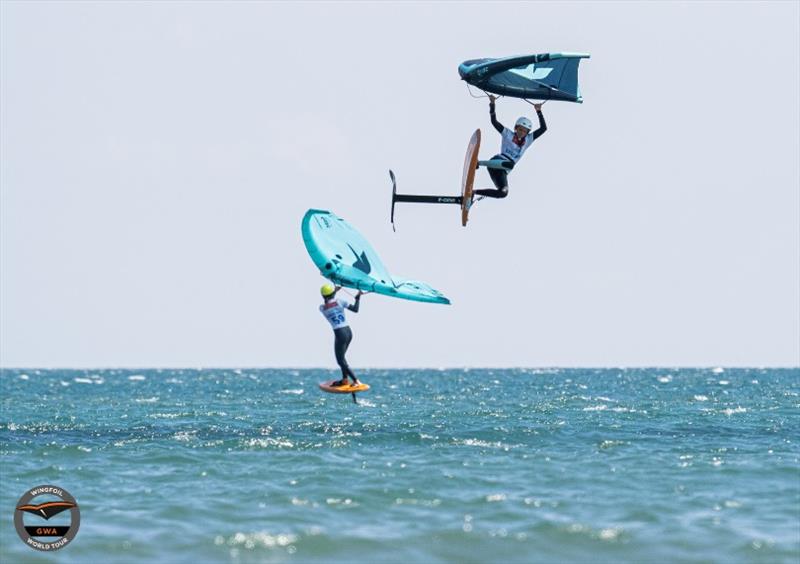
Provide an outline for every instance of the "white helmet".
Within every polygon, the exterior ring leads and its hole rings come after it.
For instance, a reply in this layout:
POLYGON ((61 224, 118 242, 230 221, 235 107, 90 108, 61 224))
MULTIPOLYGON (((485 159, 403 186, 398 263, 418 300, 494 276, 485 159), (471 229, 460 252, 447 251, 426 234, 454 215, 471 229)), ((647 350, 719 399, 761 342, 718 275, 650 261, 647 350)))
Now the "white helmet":
POLYGON ((525 128, 529 131, 533 130, 532 129, 532 123, 528 118, 523 116, 518 119, 515 124, 515 129, 517 126, 521 126, 525 128))

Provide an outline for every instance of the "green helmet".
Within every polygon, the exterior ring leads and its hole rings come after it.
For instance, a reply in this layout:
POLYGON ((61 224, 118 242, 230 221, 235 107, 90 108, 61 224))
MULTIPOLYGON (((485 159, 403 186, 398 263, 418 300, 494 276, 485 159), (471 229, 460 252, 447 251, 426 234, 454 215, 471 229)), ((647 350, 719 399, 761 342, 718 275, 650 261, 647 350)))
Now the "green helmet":
POLYGON ((336 289, 333 284, 327 283, 323 285, 322 286, 320 290, 322 296, 325 297, 329 297, 335 294, 336 293, 336 289))

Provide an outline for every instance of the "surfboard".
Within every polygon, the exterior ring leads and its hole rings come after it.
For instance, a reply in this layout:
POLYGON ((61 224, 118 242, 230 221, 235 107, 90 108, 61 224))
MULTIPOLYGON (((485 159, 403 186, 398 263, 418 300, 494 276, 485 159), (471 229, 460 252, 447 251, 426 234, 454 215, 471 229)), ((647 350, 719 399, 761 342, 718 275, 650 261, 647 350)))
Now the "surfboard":
POLYGON ((341 386, 333 386, 333 383, 339 380, 330 380, 319 384, 320 389, 329 393, 340 393, 340 394, 361 392, 369 390, 370 386, 362 382, 357 385, 354 385, 349 382, 345 385, 341 386))
POLYGON ((472 203, 473 195, 473 185, 476 171, 481 139, 481 132, 478 128, 473 134, 468 145, 464 163, 464 168, 462 178, 461 194, 462 226, 466 226, 468 221, 470 208, 472 203))

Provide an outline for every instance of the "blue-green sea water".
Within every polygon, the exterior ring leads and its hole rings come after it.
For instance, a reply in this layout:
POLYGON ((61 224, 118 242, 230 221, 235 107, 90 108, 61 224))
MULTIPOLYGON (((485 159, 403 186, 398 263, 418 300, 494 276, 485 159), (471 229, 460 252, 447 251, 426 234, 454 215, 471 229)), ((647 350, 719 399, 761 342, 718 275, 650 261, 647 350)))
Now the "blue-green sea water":
POLYGON ((316 385, 336 375, 323 370, 3 370, 0 379, 1 402, 0 560, 4 562, 500 562, 800 562, 800 369, 717 369, 491 370, 372 370, 359 373, 373 388, 354 405, 349 396, 325 394, 316 385), (77 499, 81 513, 80 531, 72 543, 57 553, 36 552, 23 544, 13 527, 14 504, 27 489, 43 483, 63 487, 77 499))

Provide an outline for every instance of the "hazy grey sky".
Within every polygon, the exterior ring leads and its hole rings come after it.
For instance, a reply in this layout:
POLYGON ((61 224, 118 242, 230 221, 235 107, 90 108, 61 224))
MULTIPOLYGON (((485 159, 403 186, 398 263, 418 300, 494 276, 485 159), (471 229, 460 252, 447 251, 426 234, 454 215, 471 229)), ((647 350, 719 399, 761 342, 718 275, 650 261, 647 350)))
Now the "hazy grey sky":
MULTIPOLYGON (((302 246, 300 220, 307 207, 330 209, 359 228, 397 275, 424 280, 451 297, 452 307, 366 296, 359 314, 350 316, 355 336, 349 357, 353 366, 799 365, 800 353, 800 14, 799 2, 425 3, 2 2, 0 213, 0 364, 7 366, 334 366, 331 329, 317 310, 321 278, 302 246), (458 193, 466 141, 477 126, 484 131, 483 158, 499 150, 499 137, 489 125, 486 101, 471 98, 456 72, 460 61, 477 57, 560 51, 591 52, 580 68, 584 105, 552 102, 543 107, 549 127, 510 177, 510 197, 476 204, 469 227, 461 228, 456 207, 404 205, 397 209, 397 234, 388 223, 390 191, 387 169, 394 168, 401 192, 458 193)), ((522 101, 502 99, 497 114, 506 125, 533 109, 522 101)), ((487 172, 479 170, 477 186, 490 186, 487 172)))

